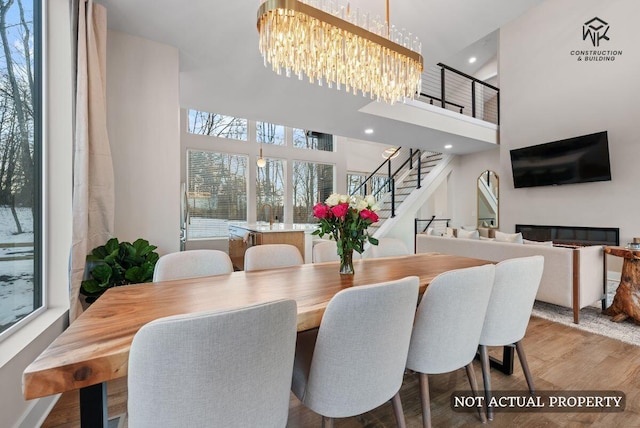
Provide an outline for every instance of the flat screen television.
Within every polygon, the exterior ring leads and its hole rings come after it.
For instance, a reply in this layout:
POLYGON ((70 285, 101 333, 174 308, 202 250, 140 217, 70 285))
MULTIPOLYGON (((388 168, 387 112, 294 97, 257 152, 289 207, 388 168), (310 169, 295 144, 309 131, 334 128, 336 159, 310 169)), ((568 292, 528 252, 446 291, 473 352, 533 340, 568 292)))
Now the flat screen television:
POLYGON ((512 170, 515 188, 555 185, 601 181, 611 181, 607 131, 596 133, 513 150, 510 151, 512 170))

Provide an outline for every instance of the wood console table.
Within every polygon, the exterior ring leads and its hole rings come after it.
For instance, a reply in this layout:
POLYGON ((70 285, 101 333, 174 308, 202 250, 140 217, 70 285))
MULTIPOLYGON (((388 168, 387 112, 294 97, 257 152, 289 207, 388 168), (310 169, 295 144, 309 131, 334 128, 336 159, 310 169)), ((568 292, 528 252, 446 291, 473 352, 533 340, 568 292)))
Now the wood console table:
MULTIPOLYGON (((424 291, 435 276, 446 271, 492 263, 484 260, 448 255, 417 254, 408 256, 358 260, 354 262, 355 276, 339 275, 338 262, 307 264, 286 268, 248 272, 241 271, 230 274, 125 286, 109 289, 61 334, 23 373, 23 394, 27 400, 80 388, 81 423, 83 427, 106 427, 106 381, 127 376, 129 350, 134 335, 144 324, 159 318, 179 314, 235 308, 285 298, 296 299, 298 314, 298 331, 319 327, 326 305, 336 293, 345 288, 393 280, 413 275, 420 278, 420 293, 424 291)), ((513 352, 505 348, 505 365, 512 368, 513 352)))
POLYGON ((616 322, 620 322, 630 317, 635 321, 635 323, 640 325, 640 250, 633 250, 622 247, 608 246, 605 249, 605 253, 624 258, 620 282, 615 295, 613 302, 610 307, 603 311, 604 314, 612 316, 611 321, 616 322))

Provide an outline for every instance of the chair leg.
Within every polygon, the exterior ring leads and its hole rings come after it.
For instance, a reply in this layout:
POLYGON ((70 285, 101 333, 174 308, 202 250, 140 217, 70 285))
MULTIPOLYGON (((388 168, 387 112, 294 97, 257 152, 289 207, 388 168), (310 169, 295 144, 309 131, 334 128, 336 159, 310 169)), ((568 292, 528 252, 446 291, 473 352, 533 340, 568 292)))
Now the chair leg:
POLYGON ((397 428, 406 428, 406 424, 402 406, 399 390, 392 398, 392 403, 397 424, 397 428))
POLYGON ((484 389, 485 393, 485 403, 487 411, 487 416, 489 420, 493 420, 493 408, 489 406, 491 399, 491 389, 490 368, 488 352, 486 345, 479 345, 480 356, 482 369, 484 389))
POLYGON ((322 428, 333 428, 334 424, 333 425, 334 419, 330 417, 322 416, 322 428))
POLYGON ((517 353, 530 391, 533 395, 535 392, 535 387, 533 381, 524 350, 522 343, 519 341, 515 343, 517 353))
MULTIPOLYGON (((474 397, 478 397, 478 389, 476 377, 475 372, 473 368, 473 364, 469 363, 465 368, 472 392, 473 392, 474 397)), ((478 409, 479 416, 482 423, 486 423, 487 421, 484 409, 481 405, 478 409)))
POLYGON ((423 424, 423 428, 431 428, 430 398, 429 393, 428 375, 424 373, 420 373, 419 376, 420 382, 421 398, 422 412, 423 424))

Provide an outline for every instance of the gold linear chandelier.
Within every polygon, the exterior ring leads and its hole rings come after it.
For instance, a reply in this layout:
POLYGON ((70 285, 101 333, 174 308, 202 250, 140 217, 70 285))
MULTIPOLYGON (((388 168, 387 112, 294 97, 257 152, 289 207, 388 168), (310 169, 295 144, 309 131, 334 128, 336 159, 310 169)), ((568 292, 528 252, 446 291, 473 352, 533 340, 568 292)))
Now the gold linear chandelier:
POLYGON ((414 98, 421 88, 421 74, 423 70, 423 61, 420 42, 405 31, 398 31, 388 23, 389 7, 387 0, 387 21, 382 23, 358 11, 352 14, 349 6, 339 6, 325 0, 309 0, 309 4, 296 0, 266 0, 258 9, 257 27, 259 32, 259 49, 264 58, 265 66, 270 65, 277 74, 295 75, 302 80, 305 74, 312 84, 315 80, 321 87, 325 82, 329 88, 334 87, 365 96, 392 104, 414 98))

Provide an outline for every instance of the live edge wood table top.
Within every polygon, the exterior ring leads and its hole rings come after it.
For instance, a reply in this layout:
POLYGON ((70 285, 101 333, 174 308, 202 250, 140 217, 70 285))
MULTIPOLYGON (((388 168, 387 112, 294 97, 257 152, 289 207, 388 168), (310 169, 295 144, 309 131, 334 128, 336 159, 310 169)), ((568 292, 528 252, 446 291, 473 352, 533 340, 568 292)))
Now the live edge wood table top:
POLYGON ((605 253, 620 257, 627 259, 640 259, 640 249, 632 249, 624 247, 618 246, 605 246, 604 249, 605 253))
POLYGON ((409 256, 359 260, 354 262, 355 276, 339 275, 338 262, 310 264, 287 268, 249 272, 235 272, 231 274, 125 286, 110 289, 64 331, 23 373, 23 394, 27 400, 103 383, 109 380, 126 376, 130 345, 135 334, 144 324, 156 319, 172 315, 233 308, 279 299, 288 298, 296 300, 298 312, 297 323, 298 332, 318 327, 327 304, 336 293, 345 288, 398 279, 412 275, 420 277, 420 292, 424 291, 433 278, 442 272, 490 263, 483 260, 447 255, 418 254, 409 256))

